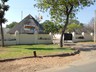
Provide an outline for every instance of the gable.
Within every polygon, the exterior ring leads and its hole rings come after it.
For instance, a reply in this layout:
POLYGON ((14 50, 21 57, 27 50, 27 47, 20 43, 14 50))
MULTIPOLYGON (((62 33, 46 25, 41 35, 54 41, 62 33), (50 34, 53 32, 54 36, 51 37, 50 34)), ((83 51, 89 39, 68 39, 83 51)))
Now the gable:
POLYGON ((38 23, 39 22, 34 19, 31 15, 29 15, 23 19, 21 22, 20 22, 11 29, 8 33, 13 34, 15 33, 15 31, 19 31, 19 33, 23 33, 24 35, 25 33, 33 33, 33 28, 34 28, 34 31, 37 30, 37 32, 43 31, 43 27, 38 23), (28 29, 25 28, 28 27, 28 29), (28 29, 30 29, 28 30, 28 29))

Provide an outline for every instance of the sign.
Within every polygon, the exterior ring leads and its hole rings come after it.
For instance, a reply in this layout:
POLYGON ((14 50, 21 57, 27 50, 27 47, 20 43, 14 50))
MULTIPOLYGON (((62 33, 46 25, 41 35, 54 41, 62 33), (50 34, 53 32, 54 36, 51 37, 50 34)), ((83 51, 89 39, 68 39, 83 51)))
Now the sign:
POLYGON ((34 32, 35 27, 30 25, 24 25, 24 30, 29 30, 33 32, 34 32))

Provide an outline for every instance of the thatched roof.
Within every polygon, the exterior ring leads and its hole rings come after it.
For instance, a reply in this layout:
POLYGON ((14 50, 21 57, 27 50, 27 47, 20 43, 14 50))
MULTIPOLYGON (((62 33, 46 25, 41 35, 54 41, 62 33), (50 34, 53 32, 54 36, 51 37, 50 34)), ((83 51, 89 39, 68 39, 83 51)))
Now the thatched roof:
POLYGON ((29 33, 34 33, 30 30, 26 30, 25 31, 24 26, 27 25, 33 26, 38 33, 43 31, 43 30, 42 26, 37 22, 39 21, 36 21, 30 14, 26 17, 16 25, 7 33, 14 34, 16 30, 17 31, 20 33, 24 34, 29 33))

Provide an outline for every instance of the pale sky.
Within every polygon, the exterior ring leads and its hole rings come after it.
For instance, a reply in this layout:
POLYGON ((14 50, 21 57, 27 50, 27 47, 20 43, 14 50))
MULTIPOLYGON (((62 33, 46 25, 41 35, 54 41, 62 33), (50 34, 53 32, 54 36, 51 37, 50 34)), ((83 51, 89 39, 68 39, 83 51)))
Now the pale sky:
MULTIPOLYGON (((21 13, 23 10, 23 18, 30 14, 34 17, 37 15, 37 17, 40 13, 43 17, 43 20, 41 21, 49 20, 50 18, 50 16, 48 12, 44 13, 38 12, 38 9, 36 8, 34 8, 34 4, 37 2, 33 0, 9 0, 7 4, 11 7, 9 9, 6 13, 5 18, 9 19, 8 20, 8 22, 7 23, 3 25, 5 28, 6 24, 9 24, 14 21, 19 22, 21 21, 21 13)), ((82 10, 79 11, 81 12, 77 12, 79 13, 75 16, 77 16, 79 21, 86 24, 89 22, 91 22, 89 21, 93 18, 91 17, 94 17, 95 13, 94 12, 96 9, 96 2, 95 5, 88 7, 87 7, 82 10)))

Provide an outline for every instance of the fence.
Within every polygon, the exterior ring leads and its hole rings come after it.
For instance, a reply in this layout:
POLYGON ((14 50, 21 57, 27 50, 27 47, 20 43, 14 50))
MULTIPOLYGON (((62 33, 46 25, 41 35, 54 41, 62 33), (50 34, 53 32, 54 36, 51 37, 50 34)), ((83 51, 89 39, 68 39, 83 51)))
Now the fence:
MULTIPOLYGON (((23 44, 47 44, 52 43, 52 35, 46 34, 21 34, 17 33, 13 35, 11 34, 4 34, 4 44, 6 45, 10 45, 23 44)), ((1 44, 1 36, 0 38, 0 46, 1 44)))
MULTIPOLYGON (((55 35, 49 34, 36 34, 38 33, 32 34, 21 34, 17 33, 15 34, 11 35, 13 34, 4 34, 4 44, 7 45, 14 45, 18 44, 16 45, 21 44, 46 44, 55 43, 53 44, 57 43, 56 44, 60 43, 60 39, 61 35, 59 34, 53 34, 55 35)), ((77 42, 86 41, 90 41, 94 39, 94 35, 91 33, 89 34, 82 32, 81 35, 79 35, 74 32, 72 34, 72 42, 77 42)), ((1 34, 0 36, 0 46, 1 44, 1 34)), ((63 38, 64 40, 64 37, 63 38)))
POLYGON ((60 40, 61 34, 54 34, 53 37, 53 43, 55 44, 59 44, 60 42, 60 40))
MULTIPOLYGON (((15 35, 5 34, 4 35, 4 44, 7 45, 15 45, 16 43, 16 39, 15 35)), ((0 46, 1 44, 1 34, 0 36, 0 46)))
MULTIPOLYGON (((90 34, 82 32, 80 35, 75 33, 76 32, 72 32, 72 41, 69 40, 69 42, 78 42, 87 41, 91 41, 95 38, 94 37, 93 33, 90 33, 90 34)), ((54 34, 53 39, 53 43, 60 43, 60 40, 61 34, 54 34)), ((67 40, 66 42, 68 42, 67 40)), ((64 41, 64 38, 63 39, 64 41)))
POLYGON ((72 33, 73 37, 72 41, 74 42, 78 42, 87 41, 92 41, 94 37, 93 34, 94 33, 87 34, 89 33, 85 33, 83 32, 79 35, 74 32, 72 33))

